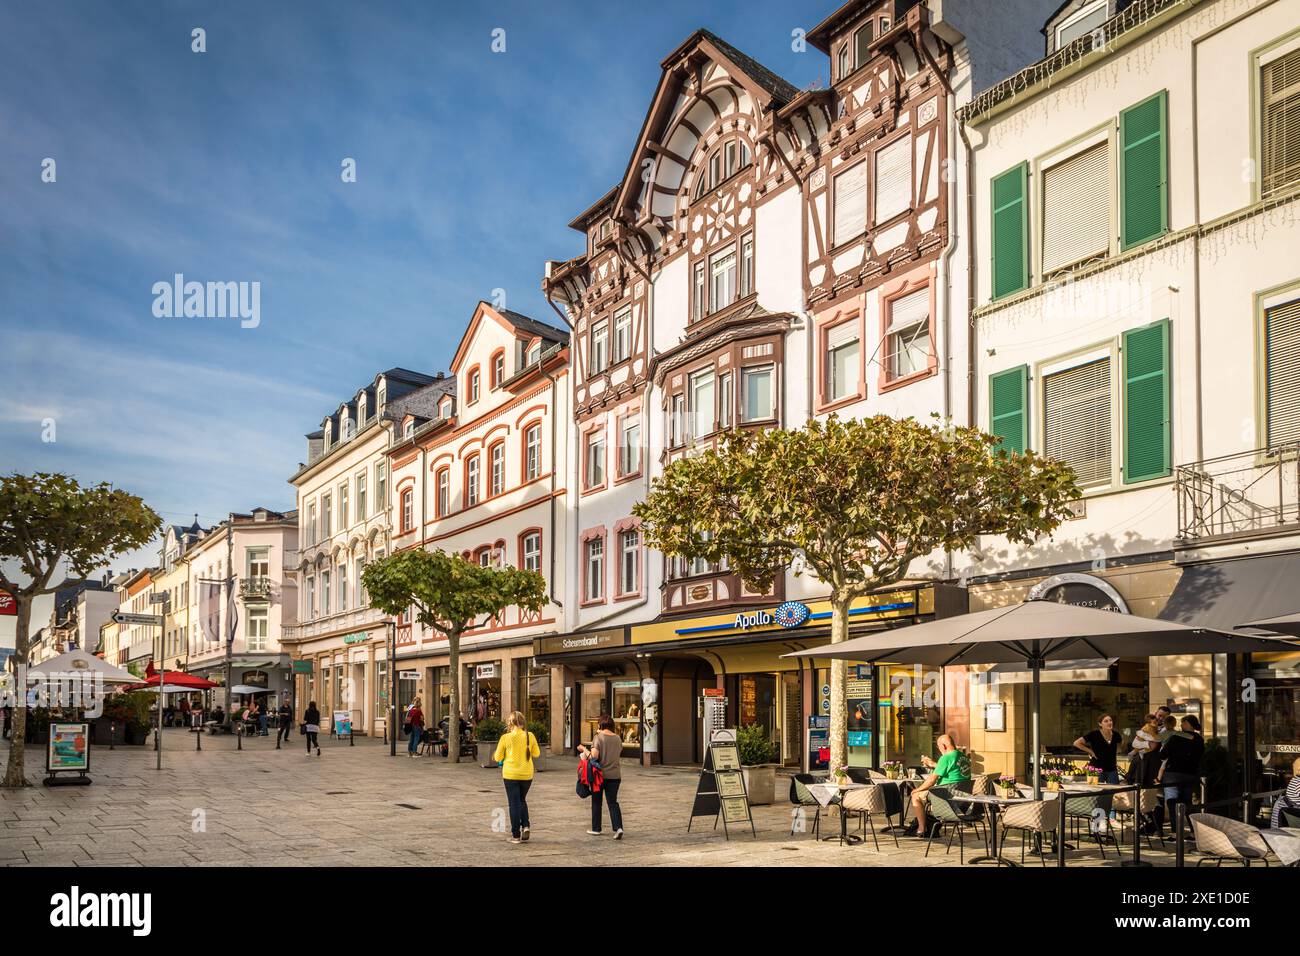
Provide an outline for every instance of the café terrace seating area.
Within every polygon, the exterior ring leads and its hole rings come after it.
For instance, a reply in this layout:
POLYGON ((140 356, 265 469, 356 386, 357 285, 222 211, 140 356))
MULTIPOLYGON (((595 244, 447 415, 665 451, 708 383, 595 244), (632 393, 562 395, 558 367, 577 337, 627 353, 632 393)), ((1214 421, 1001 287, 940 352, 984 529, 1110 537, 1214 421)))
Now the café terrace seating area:
POLYGON ((1168 819, 1156 830, 1152 815, 1162 800, 1161 789, 1107 784, 1068 774, 1042 787, 1037 800, 1032 786, 1000 774, 978 773, 956 786, 931 788, 928 808, 930 834, 905 835, 905 827, 913 818, 910 794, 924 779, 924 767, 890 770, 850 768, 837 780, 825 771, 795 774, 789 778, 790 837, 838 843, 845 853, 864 854, 861 865, 978 865, 1051 867, 1148 865, 1155 866, 1244 866, 1279 868, 1300 866, 1300 821, 1288 815, 1280 828, 1267 828, 1272 799, 1281 794, 1257 794, 1233 807, 1204 808, 1199 792, 1185 812, 1182 848, 1168 819), (1243 805, 1256 815, 1253 823, 1242 821, 1243 805), (1057 839, 1064 832, 1064 854, 1057 839))

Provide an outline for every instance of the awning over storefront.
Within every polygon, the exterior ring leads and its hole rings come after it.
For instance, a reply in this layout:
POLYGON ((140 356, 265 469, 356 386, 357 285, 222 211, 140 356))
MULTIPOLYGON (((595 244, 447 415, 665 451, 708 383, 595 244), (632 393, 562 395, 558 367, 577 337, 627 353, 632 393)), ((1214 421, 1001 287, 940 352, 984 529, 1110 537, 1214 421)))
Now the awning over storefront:
POLYGON ((1249 622, 1300 611, 1300 553, 1288 553, 1210 562, 1186 566, 1159 619, 1227 631, 1249 622))
MULTIPOLYGON (((1096 658, 1077 660, 1053 660, 1047 662, 1041 672, 1040 681, 1044 683, 1065 682, 1107 681, 1110 677, 1110 669, 1120 658, 1096 658)), ((1031 683, 1033 672, 1028 666, 1022 663, 1000 663, 991 668, 991 673, 995 674, 998 682, 1004 684, 1031 683)))

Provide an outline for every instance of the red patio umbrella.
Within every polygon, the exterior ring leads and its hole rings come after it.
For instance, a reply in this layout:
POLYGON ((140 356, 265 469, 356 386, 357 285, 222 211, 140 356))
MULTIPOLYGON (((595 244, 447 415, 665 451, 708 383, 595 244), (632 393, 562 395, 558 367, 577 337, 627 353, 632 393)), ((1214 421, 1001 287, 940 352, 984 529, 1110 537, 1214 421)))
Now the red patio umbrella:
POLYGON ((127 690, 140 690, 158 687, 160 676, 165 676, 165 686, 168 687, 201 690, 219 686, 215 683, 194 675, 178 671, 154 673, 141 682, 130 686, 127 690))

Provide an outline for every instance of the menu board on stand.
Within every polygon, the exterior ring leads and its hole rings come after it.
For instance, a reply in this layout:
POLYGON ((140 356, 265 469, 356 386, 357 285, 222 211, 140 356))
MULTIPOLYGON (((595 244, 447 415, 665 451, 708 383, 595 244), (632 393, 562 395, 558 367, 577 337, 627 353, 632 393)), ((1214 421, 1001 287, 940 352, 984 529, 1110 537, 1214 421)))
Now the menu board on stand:
POLYGON ((695 817, 714 815, 714 830, 721 819, 728 842, 730 826, 748 824, 755 839, 756 834, 749 803, 734 730, 722 729, 712 733, 700 775, 688 825, 688 833, 695 817))

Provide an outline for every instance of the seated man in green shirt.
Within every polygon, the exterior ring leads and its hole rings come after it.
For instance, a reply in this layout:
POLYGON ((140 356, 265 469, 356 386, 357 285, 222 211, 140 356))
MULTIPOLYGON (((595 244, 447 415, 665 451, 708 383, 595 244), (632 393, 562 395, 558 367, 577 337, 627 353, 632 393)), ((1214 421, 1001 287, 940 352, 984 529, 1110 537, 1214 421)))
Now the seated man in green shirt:
POLYGON ((929 791, 937 786, 949 787, 961 782, 970 780, 970 761, 967 755, 957 748, 950 735, 944 734, 939 737, 936 742, 941 755, 937 763, 928 757, 921 758, 927 767, 933 765, 931 773, 927 775, 924 781, 913 789, 911 797, 914 818, 905 831, 906 835, 919 835, 923 837, 928 834, 926 809, 929 791))

